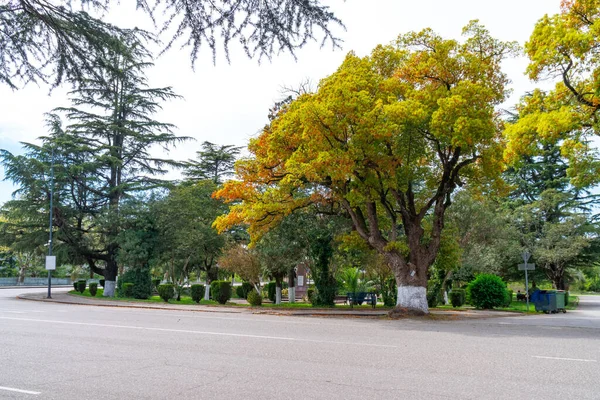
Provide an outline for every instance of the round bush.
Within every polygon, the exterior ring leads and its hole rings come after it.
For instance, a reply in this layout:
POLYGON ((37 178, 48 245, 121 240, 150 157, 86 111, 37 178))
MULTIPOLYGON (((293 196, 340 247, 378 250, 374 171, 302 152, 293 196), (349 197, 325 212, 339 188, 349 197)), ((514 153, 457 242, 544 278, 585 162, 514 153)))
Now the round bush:
POLYGON ((505 304, 507 295, 506 283, 498 276, 490 274, 479 274, 474 281, 470 282, 467 288, 467 292, 470 299, 471 304, 477 308, 490 309, 503 306, 505 304))
POLYGON ((133 294, 135 285, 134 283, 126 282, 124 283, 123 284, 123 293, 124 297, 129 298, 133 297, 133 294))
POLYGON ((86 281, 84 280, 80 280, 78 281, 77 282, 77 286, 76 290, 82 293, 85 291, 86 287, 86 281))
POLYGON ((119 277, 117 284, 117 295, 123 297, 132 297, 138 299, 147 299, 152 295, 153 285, 149 269, 147 268, 133 268, 127 270, 123 275, 119 277), (125 294, 123 285, 126 283, 130 283, 134 284, 130 295, 125 294))
POLYGON ((99 284, 95 282, 91 282, 89 285, 89 291, 91 296, 96 296, 98 285, 99 284))
POLYGON ((193 300, 197 303, 199 303, 202 299, 204 295, 205 290, 205 286, 201 284, 194 284, 192 285, 191 286, 191 296, 193 300))
POLYGON ((247 298, 248 303, 252 306, 261 306, 262 302, 262 296, 255 290, 253 290, 248 293, 247 298))
POLYGON ((231 297, 232 290, 231 289, 231 283, 228 281, 212 281, 211 286, 212 298, 221 304, 225 304, 231 297))
POLYGON ((449 293, 450 299, 450 301, 453 307, 460 307, 465 303, 465 299, 466 295, 464 290, 462 289, 451 289, 453 290, 449 293))
POLYGON ((158 286, 158 292, 160 297, 166 302, 167 302, 172 298, 173 298, 175 293, 174 286, 173 284, 162 284, 158 286))

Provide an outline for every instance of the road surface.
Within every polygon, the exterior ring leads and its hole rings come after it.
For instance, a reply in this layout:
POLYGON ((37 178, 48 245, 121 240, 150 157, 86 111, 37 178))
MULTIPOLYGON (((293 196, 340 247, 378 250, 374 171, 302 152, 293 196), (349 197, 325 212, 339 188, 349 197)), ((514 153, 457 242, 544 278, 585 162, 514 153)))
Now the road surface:
POLYGON ((600 297, 583 297, 581 311, 564 314, 449 321, 410 319, 397 321, 349 318, 286 317, 265 315, 209 313, 81 306, 17 300, 15 295, 36 289, 2 289, 0 293, 0 399, 367 399, 534 399, 596 399, 600 398, 600 297))

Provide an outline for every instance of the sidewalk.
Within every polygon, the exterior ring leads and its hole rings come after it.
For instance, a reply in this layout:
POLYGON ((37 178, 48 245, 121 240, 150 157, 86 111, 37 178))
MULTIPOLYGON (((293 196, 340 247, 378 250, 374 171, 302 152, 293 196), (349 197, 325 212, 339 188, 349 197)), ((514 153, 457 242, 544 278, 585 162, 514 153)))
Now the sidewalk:
MULTIPOLYGON (((52 299, 47 299, 45 293, 34 293, 22 294, 16 297, 25 300, 77 305, 107 307, 116 307, 181 311, 244 314, 260 314, 290 316, 306 316, 359 317, 378 318, 387 317, 389 309, 373 309, 369 308, 359 309, 306 308, 300 309, 289 308, 249 307, 240 306, 236 307, 212 305, 187 305, 152 303, 120 300, 116 301, 100 297, 100 298, 81 297, 64 293, 54 293, 52 299)), ((429 315, 447 317, 451 319, 465 319, 518 316, 523 314, 516 313, 482 310, 432 310, 429 315)))

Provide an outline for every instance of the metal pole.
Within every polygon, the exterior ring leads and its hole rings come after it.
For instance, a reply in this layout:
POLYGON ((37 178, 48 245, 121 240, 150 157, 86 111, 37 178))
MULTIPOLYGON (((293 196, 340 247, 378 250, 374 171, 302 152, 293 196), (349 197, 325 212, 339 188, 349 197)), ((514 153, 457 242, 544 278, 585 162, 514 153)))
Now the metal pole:
MULTIPOLYGON (((53 191, 54 187, 53 183, 54 177, 54 171, 53 167, 54 161, 54 148, 52 149, 51 164, 51 168, 50 191, 50 201, 49 224, 49 230, 48 255, 52 257, 53 233, 53 191)), ((51 300, 51 281, 52 271, 48 269, 48 291, 47 298, 51 300)))
POLYGON ((528 281, 528 271, 526 266, 525 273, 525 282, 526 288, 525 286, 526 296, 526 307, 527 313, 529 310, 529 300, 528 281))

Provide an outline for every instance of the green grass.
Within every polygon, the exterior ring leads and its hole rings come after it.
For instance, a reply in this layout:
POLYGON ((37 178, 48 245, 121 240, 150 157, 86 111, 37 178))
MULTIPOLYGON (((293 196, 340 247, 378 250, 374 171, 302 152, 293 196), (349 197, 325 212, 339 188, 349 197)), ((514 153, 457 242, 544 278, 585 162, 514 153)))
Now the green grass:
MULTIPOLYGON (((166 303, 158 296, 153 296, 148 299, 121 298, 117 297, 107 298, 109 297, 103 297, 103 289, 98 289, 97 293, 95 297, 101 300, 118 301, 129 302, 152 303, 166 303)), ((168 303, 171 304, 176 304, 193 305, 198 304, 192 300, 191 297, 186 296, 182 296, 180 302, 175 299, 170 299, 168 303)), ((92 297, 87 288, 83 293, 73 290, 68 293, 70 294, 78 296, 94 298, 92 297)), ((202 305, 219 305, 219 303, 211 300, 207 301, 202 299, 199 304, 202 305)), ((228 306, 232 306, 238 305, 233 303, 227 303, 228 306)))
MULTIPOLYGON (((536 313, 534 304, 530 302, 529 307, 529 311, 527 311, 527 306, 526 302, 513 300, 509 307, 498 308, 494 310, 527 313, 536 313)), ((579 301, 579 297, 570 294, 569 298, 569 302, 565 309, 570 310, 574 310, 577 308, 579 301)), ((463 310, 474 309, 471 305, 464 305, 458 308, 454 308, 450 305, 442 305, 435 308, 435 309, 448 310, 448 309, 463 310)))

